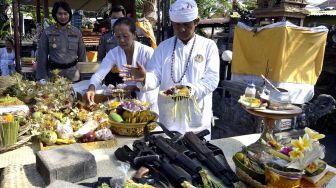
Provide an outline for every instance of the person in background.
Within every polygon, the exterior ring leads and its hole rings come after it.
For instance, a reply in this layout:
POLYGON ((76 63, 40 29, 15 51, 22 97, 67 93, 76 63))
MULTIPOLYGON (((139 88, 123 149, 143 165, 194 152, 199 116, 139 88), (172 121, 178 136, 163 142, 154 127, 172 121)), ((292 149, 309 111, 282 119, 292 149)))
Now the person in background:
MULTIPOLYGON (((101 84, 104 78, 109 72, 114 71, 119 72, 119 70, 123 68, 123 65, 133 65, 140 64, 146 67, 147 62, 149 61, 152 55, 154 50, 152 48, 135 41, 136 37, 136 28, 135 23, 132 18, 125 17, 123 18, 119 18, 115 23, 113 27, 115 33, 115 37, 117 40, 119 45, 108 52, 106 56, 103 60, 95 74, 91 77, 90 82, 87 93, 87 98, 90 104, 94 104, 95 91, 101 84)), ((156 102, 157 100, 158 90, 144 93, 145 92, 138 92, 135 82, 125 82, 127 85, 127 89, 134 91, 136 91, 137 98, 142 101, 150 102, 152 110, 157 111, 157 107, 156 102)))
MULTIPOLYGON (((114 36, 113 25, 117 20, 119 18, 125 17, 126 13, 126 11, 122 5, 113 5, 110 12, 111 23, 111 27, 110 31, 102 35, 98 49, 98 56, 97 61, 102 61, 103 59, 109 51, 119 45, 118 44, 116 37, 114 36)), ((105 86, 110 84, 115 85, 119 83, 122 83, 122 79, 119 75, 119 72, 116 72, 112 70, 111 71, 107 73, 105 78, 104 79, 105 86)))
MULTIPOLYGON (((122 76, 125 81, 138 81, 137 85, 140 91, 149 91, 160 86, 160 91, 169 89, 174 86, 189 86, 191 98, 195 100, 198 105, 198 109, 195 105, 190 105, 191 116, 190 120, 185 114, 188 114, 187 108, 189 100, 181 100, 182 104, 180 105, 183 116, 175 119, 172 110, 175 104, 175 100, 159 95, 158 99, 159 115, 160 122, 167 128, 172 131, 177 131, 183 134, 190 131, 199 132, 205 129, 211 131, 212 113, 212 92, 217 88, 219 80, 219 56, 218 49, 214 41, 195 34, 195 29, 199 21, 197 3, 193 0, 178 0, 173 3, 169 11, 170 21, 171 19, 175 35, 172 37, 160 43, 146 67, 139 64, 136 67, 127 65, 120 75, 122 76)), ((208 135, 207 139, 211 139, 208 135)))
POLYGON ((112 49, 118 45, 117 41, 114 35, 113 29, 113 25, 116 21, 118 18, 125 17, 126 13, 126 12, 123 6, 119 5, 114 5, 116 6, 112 6, 110 13, 111 23, 111 27, 110 31, 102 35, 98 49, 98 61, 102 61, 106 54, 112 49))
POLYGON ((8 38, 5 41, 5 48, 0 48, 0 59, 1 75, 3 76, 7 76, 13 74, 15 71, 15 62, 14 64, 15 58, 14 43, 12 39, 8 38))
POLYGON ((68 3, 63 1, 59 1, 54 3, 52 11, 52 15, 57 23, 45 29, 41 36, 39 41, 38 48, 36 74, 36 80, 47 79, 50 75, 50 70, 57 69, 61 70, 60 75, 65 77, 74 82, 79 80, 80 76, 79 71, 76 64, 80 61, 86 61, 86 51, 85 47, 80 30, 75 27, 70 25, 69 23, 71 19, 72 15, 71 9, 68 3))

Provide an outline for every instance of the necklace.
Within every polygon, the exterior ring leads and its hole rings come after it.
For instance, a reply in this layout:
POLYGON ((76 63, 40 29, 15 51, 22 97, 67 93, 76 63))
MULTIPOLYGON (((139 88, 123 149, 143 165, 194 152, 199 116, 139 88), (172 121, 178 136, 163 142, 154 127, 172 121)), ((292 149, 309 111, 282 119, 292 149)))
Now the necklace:
POLYGON ((175 38, 173 50, 172 54, 171 73, 171 77, 172 81, 176 84, 181 82, 183 78, 186 74, 187 70, 188 69, 190 60, 192 53, 195 43, 196 39, 196 35, 195 35, 193 43, 190 51, 189 54, 185 67, 185 68, 181 77, 177 82, 174 78, 174 75, 173 70, 174 72, 175 56, 175 50, 177 42, 177 37, 175 38))

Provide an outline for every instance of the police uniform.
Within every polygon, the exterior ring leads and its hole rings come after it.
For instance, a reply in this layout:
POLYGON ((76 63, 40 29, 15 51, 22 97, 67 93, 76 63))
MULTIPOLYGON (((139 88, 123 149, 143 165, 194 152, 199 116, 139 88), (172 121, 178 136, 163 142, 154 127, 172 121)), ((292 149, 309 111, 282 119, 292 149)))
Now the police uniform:
POLYGON ((98 49, 98 61, 102 61, 104 57, 105 57, 109 50, 113 49, 114 47, 118 46, 118 43, 113 33, 111 32, 107 32, 101 36, 100 43, 98 49))
POLYGON ((65 77, 73 81, 77 81, 81 78, 77 66, 77 62, 84 61, 86 60, 86 51, 85 47, 80 30, 75 27, 69 24, 64 28, 56 24, 47 28, 42 34, 39 41, 37 60, 36 78, 39 80, 42 79, 46 79, 50 74, 50 70, 57 69, 61 70, 60 75, 65 77))
MULTIPOLYGON (((112 31, 106 33, 101 37, 100 42, 98 49, 98 61, 102 61, 106 55, 109 51, 119 45, 112 31)), ((106 76, 104 80, 105 85, 107 85, 111 84, 115 85, 118 83, 123 83, 122 79, 119 75, 119 73, 115 73, 112 71, 110 71, 106 76)))

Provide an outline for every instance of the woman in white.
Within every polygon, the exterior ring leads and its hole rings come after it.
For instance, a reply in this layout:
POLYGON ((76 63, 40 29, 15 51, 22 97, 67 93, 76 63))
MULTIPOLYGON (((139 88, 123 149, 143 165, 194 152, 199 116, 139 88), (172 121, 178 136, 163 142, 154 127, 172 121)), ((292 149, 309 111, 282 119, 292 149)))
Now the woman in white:
MULTIPOLYGON (((135 41, 136 37, 136 27, 134 21, 130 18, 124 17, 117 20, 114 25, 115 36, 117 40, 119 45, 108 52, 106 56, 102 61, 99 68, 94 75, 90 78, 90 83, 87 94, 88 102, 93 103, 94 101, 95 91, 97 87, 101 84, 106 75, 111 71, 115 73, 122 69, 124 65, 130 65, 134 66, 141 65, 145 67, 147 63, 150 59, 152 55, 154 50, 152 48, 135 41)), ((151 110, 158 112, 157 107, 157 103, 158 89, 148 92, 139 92, 135 82, 129 81, 131 82, 125 82, 130 90, 136 91, 137 97, 139 100, 149 102, 151 105, 151 110)))
POLYGON ((0 59, 1 75, 3 76, 7 76, 13 74, 15 71, 15 62, 14 64, 15 56, 14 47, 14 43, 12 39, 7 38, 6 41, 6 47, 4 48, 0 48, 0 59))

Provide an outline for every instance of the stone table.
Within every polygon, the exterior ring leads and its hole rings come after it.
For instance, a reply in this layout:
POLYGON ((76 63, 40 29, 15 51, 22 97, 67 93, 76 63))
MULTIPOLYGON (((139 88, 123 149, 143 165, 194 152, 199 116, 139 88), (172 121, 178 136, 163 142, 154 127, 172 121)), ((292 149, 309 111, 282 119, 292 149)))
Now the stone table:
MULTIPOLYGON (((42 179, 36 170, 35 165, 35 153, 38 147, 25 146, 16 150, 5 153, 0 155, 0 166, 5 167, 9 165, 16 165, 14 164, 25 165, 22 169, 18 168, 22 175, 20 181, 26 181, 25 187, 46 187, 42 179), (12 160, 11 157, 16 157, 12 160), (22 152, 22 156, 20 152, 22 152)), ((117 161, 114 155, 115 148, 109 148, 107 149, 100 149, 92 151, 91 152, 95 157, 97 164, 97 177, 84 180, 79 183, 89 183, 96 182, 98 177, 116 177, 124 175, 120 167, 120 162, 117 161)), ((235 166, 232 157, 236 152, 240 151, 242 146, 246 146, 257 141, 260 137, 260 134, 250 134, 241 136, 226 138, 215 140, 211 140, 210 142, 215 145, 222 149, 229 164, 231 168, 235 171, 235 166)), ((125 145, 131 145, 133 141, 140 138, 118 137, 118 147, 125 145)), ((326 186, 329 188, 336 187, 336 177, 326 186)), ((128 177, 130 177, 134 174, 135 170, 130 170, 127 174, 128 177)), ((336 173, 336 169, 331 167, 327 167, 332 171, 336 173)), ((2 183, 0 187, 6 187, 2 183)), ((12 181, 18 181, 18 177, 16 179, 12 181)), ((18 185, 15 187, 23 187, 18 185)))

